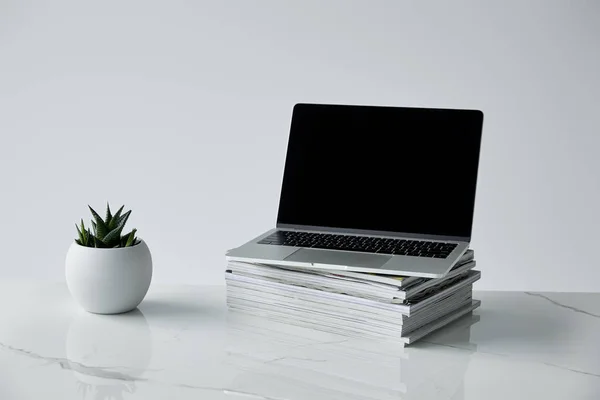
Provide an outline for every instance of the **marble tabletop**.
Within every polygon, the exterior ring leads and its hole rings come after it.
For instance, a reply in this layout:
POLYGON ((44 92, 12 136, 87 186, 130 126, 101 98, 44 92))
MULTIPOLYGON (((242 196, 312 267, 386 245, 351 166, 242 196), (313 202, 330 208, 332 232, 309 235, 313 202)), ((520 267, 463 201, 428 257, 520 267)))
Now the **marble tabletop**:
POLYGON ((82 310, 72 301, 65 285, 2 284, 0 288, 0 399, 95 399, 302 399, 466 399, 600 399, 600 294, 496 292, 476 292, 475 297, 482 300, 482 308, 410 346, 342 337, 334 334, 292 327, 227 311, 224 287, 198 286, 152 286, 145 301, 134 312, 113 316, 92 315, 82 310))

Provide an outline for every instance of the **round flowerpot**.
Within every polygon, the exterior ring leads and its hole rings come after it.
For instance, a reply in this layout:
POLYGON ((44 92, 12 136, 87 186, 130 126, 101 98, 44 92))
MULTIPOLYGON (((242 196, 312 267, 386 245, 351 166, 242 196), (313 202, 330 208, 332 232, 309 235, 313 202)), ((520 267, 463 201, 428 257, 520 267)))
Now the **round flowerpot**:
POLYGON ((144 241, 140 240, 137 245, 119 248, 96 248, 82 246, 74 242, 69 248, 66 259, 66 282, 73 298, 88 312, 99 314, 115 314, 127 312, 133 310, 142 302, 150 286, 152 275, 152 260, 150 250, 144 241))

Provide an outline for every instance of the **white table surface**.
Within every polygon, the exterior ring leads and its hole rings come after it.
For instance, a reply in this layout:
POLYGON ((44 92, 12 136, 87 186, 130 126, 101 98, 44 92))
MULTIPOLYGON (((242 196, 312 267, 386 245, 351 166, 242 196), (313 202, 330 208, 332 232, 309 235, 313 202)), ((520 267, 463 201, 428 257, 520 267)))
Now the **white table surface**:
POLYGON ((532 294, 513 292, 477 292, 475 297, 482 300, 481 309, 411 346, 345 338, 336 335, 282 325, 226 311, 224 288, 195 286, 153 286, 138 311, 116 316, 100 316, 87 313, 74 304, 64 284, 39 286, 0 283, 0 399, 139 399, 406 399, 501 400, 514 399, 600 399, 600 294, 532 294))

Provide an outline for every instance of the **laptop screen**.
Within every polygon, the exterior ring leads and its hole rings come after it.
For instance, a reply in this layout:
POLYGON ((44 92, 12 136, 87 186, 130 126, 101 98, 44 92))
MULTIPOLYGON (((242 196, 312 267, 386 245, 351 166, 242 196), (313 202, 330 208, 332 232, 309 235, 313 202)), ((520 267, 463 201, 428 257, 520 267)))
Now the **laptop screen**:
POLYGON ((464 237, 471 237, 483 116, 478 110, 431 109, 341 105, 297 104, 293 112, 278 214, 278 224, 464 237))

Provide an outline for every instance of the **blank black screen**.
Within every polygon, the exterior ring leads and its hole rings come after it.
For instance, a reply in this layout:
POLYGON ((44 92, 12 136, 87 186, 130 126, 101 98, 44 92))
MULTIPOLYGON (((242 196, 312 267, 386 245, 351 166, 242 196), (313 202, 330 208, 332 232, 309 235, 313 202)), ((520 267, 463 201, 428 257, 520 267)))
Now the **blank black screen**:
POLYGON ((293 111, 277 223, 282 224, 438 235, 471 237, 483 116, 479 110, 427 109, 372 106, 297 104, 293 111))

